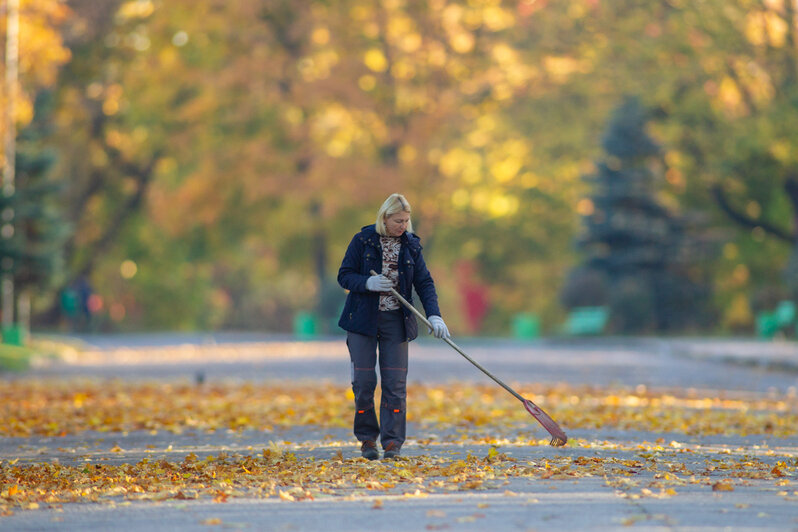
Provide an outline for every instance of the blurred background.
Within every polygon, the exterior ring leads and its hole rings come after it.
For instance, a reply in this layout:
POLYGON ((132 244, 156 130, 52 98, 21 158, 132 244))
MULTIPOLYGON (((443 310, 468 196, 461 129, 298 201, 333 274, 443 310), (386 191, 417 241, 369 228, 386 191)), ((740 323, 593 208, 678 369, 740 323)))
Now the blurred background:
POLYGON ((402 192, 413 206, 413 222, 437 285, 444 317, 454 335, 533 337, 571 334, 746 335, 796 337, 795 306, 798 288, 798 4, 792 0, 503 0, 248 0, 3 0, 3 178, 0 241, 4 340, 18 343, 27 331, 82 332, 250 330, 311 336, 338 332, 335 323, 345 295, 335 278, 348 242, 374 215, 389 193, 402 192))

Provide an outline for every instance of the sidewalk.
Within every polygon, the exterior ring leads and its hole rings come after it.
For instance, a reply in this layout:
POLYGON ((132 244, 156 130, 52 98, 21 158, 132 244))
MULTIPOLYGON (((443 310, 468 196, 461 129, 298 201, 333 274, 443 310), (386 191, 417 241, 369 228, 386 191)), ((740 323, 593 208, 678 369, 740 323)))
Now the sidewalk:
POLYGON ((688 339, 662 340, 675 355, 688 357, 695 359, 737 364, 741 365, 794 372, 798 372, 798 342, 785 340, 761 340, 742 338, 731 338, 727 339, 688 339))
POLYGON ((567 447, 548 447, 542 429, 510 398, 509 406, 496 398, 505 393, 495 385, 485 391, 486 378, 443 343, 426 338, 413 345, 412 384, 440 389, 413 395, 414 416, 441 409, 426 423, 412 421, 401 461, 362 461, 348 423, 350 405, 343 394, 349 380, 346 347, 340 339, 322 338, 305 343, 284 337, 146 335, 96 339, 104 342, 59 363, 6 377, 17 389, 15 418, 49 420, 32 401, 58 381, 74 382, 52 401, 75 419, 98 420, 100 431, 60 430, 51 435, 0 438, 0 471, 8 479, 0 495, 0 530, 176 530, 241 529, 357 531, 362 530, 628 530, 631 526, 651 530, 789 530, 797 527, 798 440, 795 431, 798 343, 741 339, 641 338, 558 338, 524 341, 509 339, 465 339, 457 343, 498 375, 542 393, 571 384, 543 404, 570 435, 567 447), (318 426, 307 413, 323 411, 327 423, 318 426), (145 429, 124 429, 136 417, 146 420, 145 429), (255 382, 244 390, 245 401, 238 398, 239 382, 255 382), (202 419, 217 419, 218 429, 208 430, 202 419), (673 392, 697 388, 697 396, 673 392), (456 408, 447 406, 446 397, 456 397, 456 408), (327 382, 334 394, 318 386, 327 382))

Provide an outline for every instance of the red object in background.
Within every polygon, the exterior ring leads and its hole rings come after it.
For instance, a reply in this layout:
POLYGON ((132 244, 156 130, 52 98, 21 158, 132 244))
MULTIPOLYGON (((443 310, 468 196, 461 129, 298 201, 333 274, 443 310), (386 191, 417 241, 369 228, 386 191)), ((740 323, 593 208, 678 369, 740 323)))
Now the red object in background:
POLYGON ((98 312, 103 309, 104 304, 103 300, 98 294, 93 294, 88 297, 87 306, 89 311, 93 314, 98 312))
POLYGON ((474 334, 481 331, 484 318, 489 308, 488 293, 487 285, 480 281, 477 275, 475 265, 469 261, 462 261, 457 264, 455 271, 458 285, 458 291, 462 297, 467 327, 470 334, 474 334))

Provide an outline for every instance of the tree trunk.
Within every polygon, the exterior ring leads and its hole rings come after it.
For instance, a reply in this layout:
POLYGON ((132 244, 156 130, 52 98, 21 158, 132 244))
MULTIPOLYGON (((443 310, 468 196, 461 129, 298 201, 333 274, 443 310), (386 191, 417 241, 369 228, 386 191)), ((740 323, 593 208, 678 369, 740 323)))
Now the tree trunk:
POLYGON ((792 175, 785 181, 785 190, 793 208, 793 231, 792 233, 794 246, 798 247, 798 175, 792 175))
MULTIPOLYGON (((129 163, 123 164, 128 174, 134 176, 138 187, 117 212, 113 219, 109 221, 102 235, 88 246, 87 257, 83 264, 69 273, 67 278, 54 292, 54 299, 48 308, 34 317, 35 323, 49 325, 56 324, 61 314, 60 301, 60 295, 79 277, 90 277, 96 265, 97 259, 104 254, 115 241, 128 219, 140 210, 144 201, 156 165, 161 156, 157 151, 143 167, 136 167, 129 163)), ((69 242, 67 246, 67 252, 72 253, 74 249, 69 242)), ((67 261, 72 257, 67 256, 67 261)))
POLYGON ((327 281, 327 240, 321 215, 321 206, 318 201, 314 200, 310 207, 311 220, 314 226, 313 244, 313 250, 312 250, 314 267, 318 283, 318 287, 317 310, 320 315, 324 315, 324 294, 327 281))

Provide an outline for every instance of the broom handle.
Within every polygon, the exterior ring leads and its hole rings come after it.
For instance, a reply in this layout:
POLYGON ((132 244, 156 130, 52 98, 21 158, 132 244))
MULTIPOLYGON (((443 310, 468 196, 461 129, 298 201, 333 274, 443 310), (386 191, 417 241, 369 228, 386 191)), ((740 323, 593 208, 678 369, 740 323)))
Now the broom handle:
MULTIPOLYGON (((521 402, 525 403, 526 401, 523 397, 502 381, 491 373, 468 355, 448 337, 441 338, 473 365, 493 380, 521 402)), ((404 298, 394 288, 390 288, 390 292, 405 306, 410 310, 426 325, 431 329, 434 329, 432 325, 423 314, 404 298)), ((378 275, 373 269, 369 272, 373 275, 378 275)))

